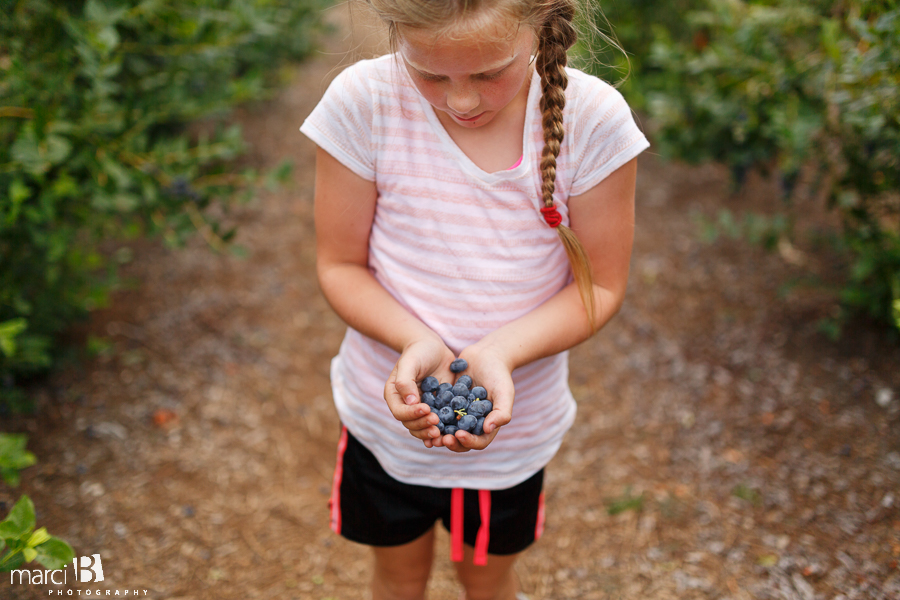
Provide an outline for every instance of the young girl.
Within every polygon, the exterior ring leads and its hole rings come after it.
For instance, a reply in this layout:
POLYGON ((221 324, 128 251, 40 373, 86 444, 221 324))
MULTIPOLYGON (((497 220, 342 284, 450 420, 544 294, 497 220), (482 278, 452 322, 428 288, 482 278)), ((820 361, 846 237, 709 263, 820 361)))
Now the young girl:
POLYGON ((440 519, 451 534, 451 554, 466 600, 515 599, 518 590, 513 568, 517 555, 539 537, 543 526, 542 474, 575 417, 575 403, 567 384, 567 350, 591 336, 616 313, 624 297, 633 237, 636 156, 648 146, 620 93, 596 78, 567 67, 566 53, 575 41, 575 0, 366 0, 390 28, 393 54, 356 63, 338 76, 300 129, 318 145, 315 208, 319 281, 325 297, 350 327, 331 370, 335 403, 343 424, 331 503, 332 528, 345 537, 374 548, 374 600, 423 599, 432 563, 436 520, 440 519), (428 375, 453 383, 450 363, 459 356, 468 361, 467 375, 489 391, 494 409, 484 421, 482 436, 462 431, 442 436, 416 385, 428 375))

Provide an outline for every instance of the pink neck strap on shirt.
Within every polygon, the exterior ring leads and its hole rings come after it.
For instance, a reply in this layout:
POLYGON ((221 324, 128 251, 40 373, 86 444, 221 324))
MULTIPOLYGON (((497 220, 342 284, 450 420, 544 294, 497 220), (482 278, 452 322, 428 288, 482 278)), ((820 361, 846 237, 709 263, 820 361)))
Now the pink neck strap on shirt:
POLYGON ((522 163, 524 157, 524 153, 517 161, 516 163, 507 169, 507 170, 511 170, 516 168, 517 167, 522 163))

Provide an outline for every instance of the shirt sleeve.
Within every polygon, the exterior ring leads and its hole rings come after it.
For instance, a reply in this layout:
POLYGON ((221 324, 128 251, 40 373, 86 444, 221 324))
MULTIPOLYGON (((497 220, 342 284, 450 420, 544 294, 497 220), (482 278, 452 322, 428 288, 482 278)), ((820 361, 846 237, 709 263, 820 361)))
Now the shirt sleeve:
POLYGON ((300 131, 356 174, 369 181, 375 181, 375 155, 372 137, 373 105, 373 96, 368 88, 367 78, 360 72, 367 61, 362 61, 347 68, 334 79, 327 89, 323 97, 301 126, 300 131))
POLYGON ((587 192, 620 167, 649 147, 649 143, 635 122, 630 108, 622 95, 614 88, 597 78, 586 76, 580 82, 585 88, 576 103, 574 116, 573 154, 576 167, 569 193, 574 196, 587 192))

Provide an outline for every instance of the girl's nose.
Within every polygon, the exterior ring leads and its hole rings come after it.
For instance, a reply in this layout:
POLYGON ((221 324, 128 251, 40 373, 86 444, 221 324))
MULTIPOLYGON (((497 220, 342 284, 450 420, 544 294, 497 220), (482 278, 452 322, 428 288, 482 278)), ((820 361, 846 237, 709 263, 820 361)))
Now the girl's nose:
POLYGON ((480 101, 478 95, 474 90, 468 89, 454 89, 447 93, 447 104, 448 108, 459 116, 463 116, 470 112, 477 107, 480 101))

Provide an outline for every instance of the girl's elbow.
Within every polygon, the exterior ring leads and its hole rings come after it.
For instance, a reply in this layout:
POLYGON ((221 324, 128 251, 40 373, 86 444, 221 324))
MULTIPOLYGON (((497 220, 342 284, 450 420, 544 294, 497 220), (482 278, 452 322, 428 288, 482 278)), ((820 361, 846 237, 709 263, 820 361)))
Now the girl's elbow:
POLYGON ((626 294, 626 288, 624 285, 613 288, 599 286, 595 285, 595 294, 594 331, 598 331, 621 310, 626 294))

